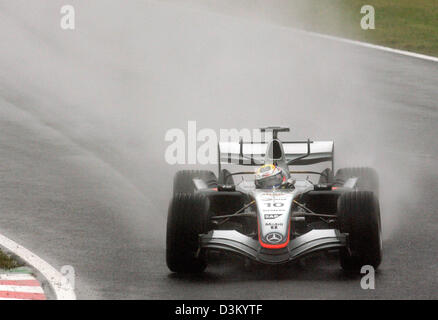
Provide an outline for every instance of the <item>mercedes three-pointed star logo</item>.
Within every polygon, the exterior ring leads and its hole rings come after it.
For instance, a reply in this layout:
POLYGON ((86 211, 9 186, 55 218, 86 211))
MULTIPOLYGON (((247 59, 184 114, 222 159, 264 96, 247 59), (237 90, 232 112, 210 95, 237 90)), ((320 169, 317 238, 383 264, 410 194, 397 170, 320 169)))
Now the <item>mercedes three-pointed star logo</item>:
POLYGON ((279 243, 283 240, 283 236, 279 233, 277 232, 273 232, 266 235, 266 240, 271 243, 279 243))

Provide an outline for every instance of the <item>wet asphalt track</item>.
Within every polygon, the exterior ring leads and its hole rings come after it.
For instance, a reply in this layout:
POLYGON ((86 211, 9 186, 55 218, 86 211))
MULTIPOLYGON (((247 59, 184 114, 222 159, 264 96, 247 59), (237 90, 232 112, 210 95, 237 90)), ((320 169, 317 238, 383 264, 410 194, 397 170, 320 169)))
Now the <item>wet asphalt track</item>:
MULTIPOLYGON (((438 268, 436 235, 438 230, 438 202, 436 190, 438 179, 438 64, 300 35, 284 28, 243 23, 238 20, 152 5, 132 19, 145 15, 147 22, 126 22, 94 26, 89 15, 72 40, 61 38, 60 31, 49 32, 51 26, 37 27, 41 17, 58 17, 46 7, 27 20, 3 3, 0 7, 0 36, 10 41, 0 53, 0 232, 30 249, 56 267, 69 264, 76 269, 78 299, 330 299, 437 298, 438 268), (377 276, 375 290, 361 290, 358 277, 343 275, 335 257, 316 257, 288 267, 258 267, 249 271, 235 258, 212 264, 202 276, 180 276, 168 273, 164 258, 165 219, 173 174, 178 168, 163 164, 164 134, 168 128, 184 128, 188 120, 198 120, 199 127, 226 128, 256 127, 266 124, 288 123, 300 138, 335 139, 337 147, 338 166, 350 164, 371 164, 379 170, 382 182, 381 200, 384 230, 384 260, 377 276), (124 24, 134 36, 124 43, 129 50, 117 49, 117 44, 127 33, 110 33, 124 24), (92 45, 96 39, 96 48, 86 51, 72 45, 92 45), (108 34, 113 34, 100 43, 96 35, 108 34), (276 108, 276 112, 263 115, 266 108, 276 108), (108 57, 98 58, 107 50, 112 50, 108 57), (141 48, 134 39, 149 44, 141 48), (142 32, 134 33, 139 23, 142 32)), ((131 12, 124 8, 120 13, 125 17, 131 12)), ((88 9, 97 14, 97 4, 88 9)))

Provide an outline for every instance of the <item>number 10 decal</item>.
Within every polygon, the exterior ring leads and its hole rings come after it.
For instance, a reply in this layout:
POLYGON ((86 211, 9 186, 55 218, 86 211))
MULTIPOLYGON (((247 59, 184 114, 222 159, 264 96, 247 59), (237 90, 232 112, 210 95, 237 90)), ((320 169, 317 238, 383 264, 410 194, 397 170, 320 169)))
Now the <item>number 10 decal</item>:
POLYGON ((278 207, 283 207, 284 205, 284 203, 280 202, 273 203, 269 202, 268 202, 264 204, 268 207, 273 207, 271 206, 278 207))

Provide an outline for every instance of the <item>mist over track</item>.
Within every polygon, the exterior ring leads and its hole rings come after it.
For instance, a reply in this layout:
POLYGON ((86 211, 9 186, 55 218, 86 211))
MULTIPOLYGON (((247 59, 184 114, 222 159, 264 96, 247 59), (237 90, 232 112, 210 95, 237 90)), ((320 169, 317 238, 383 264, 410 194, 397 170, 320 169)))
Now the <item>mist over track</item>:
POLYGON ((59 28, 59 8, 65 3, 57 0, 49 3, 41 1, 0 1, 0 34, 3 44, 0 57, 0 232, 33 251, 57 268, 69 264, 76 268, 77 298, 130 299, 220 299, 371 298, 436 298, 438 269, 437 262, 438 200, 436 193, 438 178, 438 64, 304 35, 289 29, 148 1, 71 1, 77 11, 76 31, 64 31, 59 28), (291 133, 284 138, 334 140, 336 147, 336 166, 369 165, 379 170, 381 182, 381 204, 384 234, 384 260, 377 276, 375 290, 361 290, 359 277, 344 276, 335 258, 308 259, 305 265, 260 268, 251 272, 233 259, 211 265, 201 277, 171 275, 165 264, 165 224, 174 171, 182 168, 164 163, 165 133, 170 128, 186 129, 188 120, 196 120, 199 128, 250 128, 278 124, 291 126, 291 133))

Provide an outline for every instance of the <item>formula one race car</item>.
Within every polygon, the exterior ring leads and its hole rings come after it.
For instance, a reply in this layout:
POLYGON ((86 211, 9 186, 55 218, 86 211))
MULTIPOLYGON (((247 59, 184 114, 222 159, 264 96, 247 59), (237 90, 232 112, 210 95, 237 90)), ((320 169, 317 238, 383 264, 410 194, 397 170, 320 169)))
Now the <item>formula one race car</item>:
POLYGON ((267 127, 259 130, 272 134, 272 139, 262 143, 244 142, 220 142, 218 148, 219 168, 218 179, 213 172, 185 170, 177 172, 174 181, 174 193, 168 211, 166 248, 166 258, 169 269, 174 272, 192 273, 201 272, 207 267, 208 250, 222 250, 238 254, 257 262, 267 264, 280 264, 292 261, 314 252, 328 250, 339 250, 340 264, 344 270, 357 271, 364 265, 379 266, 382 258, 381 224, 378 197, 378 177, 375 170, 365 167, 339 169, 334 175, 334 141, 279 141, 278 132, 288 132, 288 127, 267 127), (331 167, 321 171, 291 171, 289 166, 309 165, 331 161, 331 167), (220 167, 225 163, 237 165, 258 166, 256 171, 231 172, 220 167), (303 174, 319 174, 318 184, 313 183, 308 179, 297 179, 303 174), (252 175, 252 179, 235 184, 235 175, 252 175))

